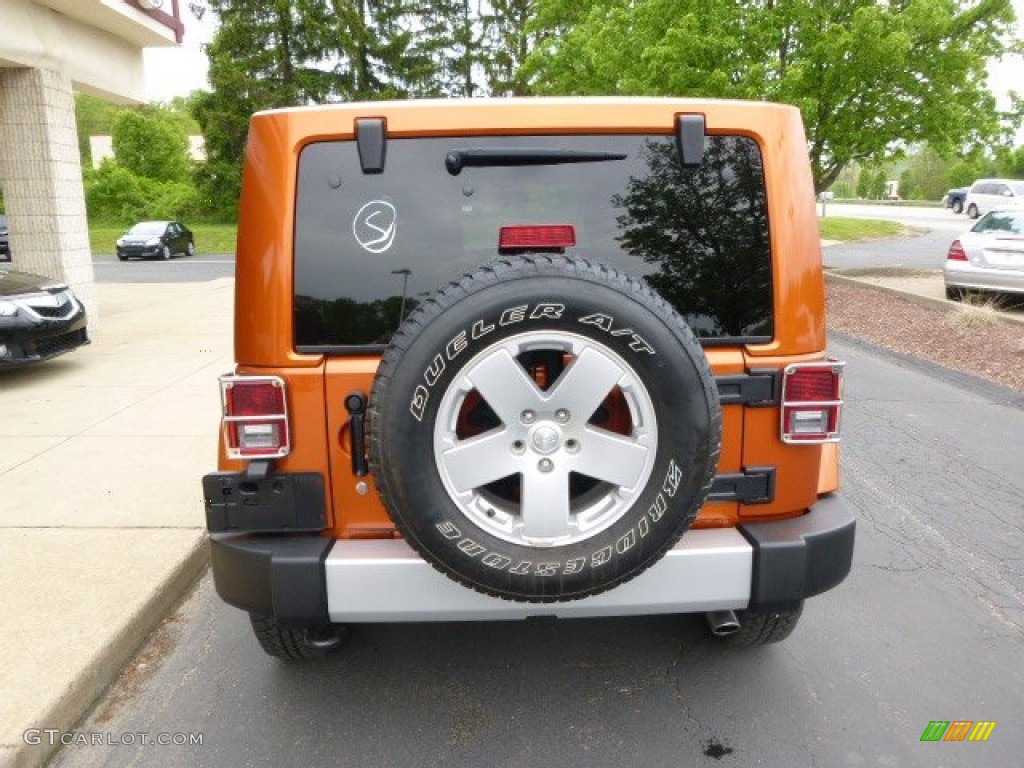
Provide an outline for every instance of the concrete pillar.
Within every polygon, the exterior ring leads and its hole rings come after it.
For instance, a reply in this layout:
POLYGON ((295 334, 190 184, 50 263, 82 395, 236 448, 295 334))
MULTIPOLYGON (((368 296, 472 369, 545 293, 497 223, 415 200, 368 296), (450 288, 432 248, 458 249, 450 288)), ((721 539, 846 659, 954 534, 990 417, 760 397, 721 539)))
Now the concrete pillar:
POLYGON ((98 316, 86 214, 71 81, 67 76, 50 70, 30 68, 0 69, 0 175, 11 233, 11 249, 14 268, 58 278, 71 285, 89 313, 91 329, 95 329, 98 316))

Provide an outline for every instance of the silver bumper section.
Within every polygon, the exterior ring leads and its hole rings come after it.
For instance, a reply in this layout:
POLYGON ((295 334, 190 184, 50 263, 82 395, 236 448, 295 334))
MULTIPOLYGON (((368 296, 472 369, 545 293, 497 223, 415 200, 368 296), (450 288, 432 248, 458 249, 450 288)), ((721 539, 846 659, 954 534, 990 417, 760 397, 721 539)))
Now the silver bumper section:
POLYGON ((753 568, 753 547, 735 528, 690 530, 666 556, 638 577, 610 591, 576 601, 560 603, 522 603, 487 596, 457 584, 426 563, 402 540, 340 540, 334 543, 324 563, 329 620, 337 623, 521 619, 536 616, 556 616, 562 618, 702 612, 746 608, 750 600, 753 568))

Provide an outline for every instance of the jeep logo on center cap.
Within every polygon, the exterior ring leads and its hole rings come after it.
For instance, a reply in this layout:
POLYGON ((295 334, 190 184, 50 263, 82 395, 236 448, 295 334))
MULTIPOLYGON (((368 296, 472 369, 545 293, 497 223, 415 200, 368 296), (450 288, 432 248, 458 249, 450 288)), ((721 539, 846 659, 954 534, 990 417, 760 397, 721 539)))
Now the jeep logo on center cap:
POLYGON ((393 242, 396 230, 397 211, 393 205, 385 201, 370 201, 359 209, 353 220, 353 234, 358 243, 367 251, 371 253, 381 253, 389 249, 393 242))

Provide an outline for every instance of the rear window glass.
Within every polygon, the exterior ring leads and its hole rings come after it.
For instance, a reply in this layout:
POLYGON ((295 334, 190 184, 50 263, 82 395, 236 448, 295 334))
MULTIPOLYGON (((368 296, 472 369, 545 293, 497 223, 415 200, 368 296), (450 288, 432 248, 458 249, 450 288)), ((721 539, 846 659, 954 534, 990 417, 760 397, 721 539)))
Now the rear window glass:
POLYGON ((136 235, 163 235, 167 229, 167 222, 143 222, 133 226, 128 230, 127 234, 136 235))
POLYGON ((386 344, 404 316, 439 287, 497 258, 500 227, 567 223, 574 228, 576 243, 566 254, 604 263, 643 277, 682 314, 703 343, 766 342, 773 334, 770 242, 762 158, 757 144, 747 137, 711 136, 700 168, 681 168, 671 136, 616 135, 612 136, 540 136, 389 139, 384 173, 363 174, 355 141, 316 143, 305 148, 300 157, 295 239, 295 344, 301 350, 386 344), (444 162, 450 152, 471 149, 493 150, 496 156, 529 150, 602 153, 602 160, 519 165, 496 162, 451 173, 444 162))
POLYGON ((1019 235, 1024 234, 1024 213, 1005 211, 989 212, 975 224, 971 231, 978 233, 985 233, 992 232, 1019 235))

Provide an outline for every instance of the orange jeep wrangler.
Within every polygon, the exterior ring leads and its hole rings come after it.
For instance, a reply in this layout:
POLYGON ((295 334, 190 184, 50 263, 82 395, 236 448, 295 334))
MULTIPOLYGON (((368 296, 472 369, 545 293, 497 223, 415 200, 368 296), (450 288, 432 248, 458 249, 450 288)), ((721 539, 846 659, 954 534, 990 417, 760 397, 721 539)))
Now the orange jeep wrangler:
POLYGON ((218 471, 203 478, 215 586, 223 600, 250 613, 255 635, 268 654, 293 659, 317 657, 340 644, 346 623, 509 619, 701 612, 715 635, 742 646, 776 642, 791 634, 806 598, 838 585, 850 570, 856 523, 836 491, 842 364, 827 358, 821 250, 803 128, 796 108, 762 103, 650 99, 532 99, 374 103, 269 111, 252 117, 247 146, 237 249, 234 373, 221 378, 223 417, 218 471))

